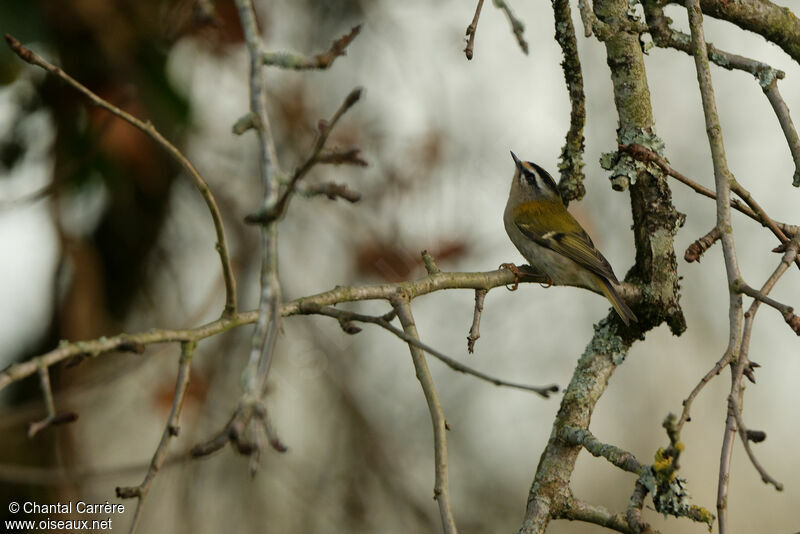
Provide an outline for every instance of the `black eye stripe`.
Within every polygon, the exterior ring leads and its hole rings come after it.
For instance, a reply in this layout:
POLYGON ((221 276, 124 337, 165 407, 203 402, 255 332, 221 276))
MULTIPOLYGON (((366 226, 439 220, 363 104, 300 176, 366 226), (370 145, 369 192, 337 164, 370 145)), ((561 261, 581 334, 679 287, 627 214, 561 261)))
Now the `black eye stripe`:
POLYGON ((540 189, 540 187, 535 175, 531 172, 529 172, 526 168, 523 174, 523 175, 528 184, 538 190, 540 189))
POLYGON ((542 186, 553 191, 558 192, 557 186, 551 175, 545 170, 543 168, 532 162, 524 162, 523 164, 524 174, 528 183, 538 190, 542 190, 542 186))

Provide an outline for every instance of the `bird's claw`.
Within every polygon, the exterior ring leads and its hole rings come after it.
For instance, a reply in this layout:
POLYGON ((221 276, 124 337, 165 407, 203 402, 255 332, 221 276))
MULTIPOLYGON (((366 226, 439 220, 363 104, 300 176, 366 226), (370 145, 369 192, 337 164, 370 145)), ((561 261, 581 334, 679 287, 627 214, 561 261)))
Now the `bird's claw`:
POLYGON ((510 291, 515 291, 518 289, 520 278, 523 274, 515 264, 511 263, 504 263, 499 266, 500 269, 504 269, 510 271, 515 276, 513 285, 511 287, 507 286, 505 287, 510 291))

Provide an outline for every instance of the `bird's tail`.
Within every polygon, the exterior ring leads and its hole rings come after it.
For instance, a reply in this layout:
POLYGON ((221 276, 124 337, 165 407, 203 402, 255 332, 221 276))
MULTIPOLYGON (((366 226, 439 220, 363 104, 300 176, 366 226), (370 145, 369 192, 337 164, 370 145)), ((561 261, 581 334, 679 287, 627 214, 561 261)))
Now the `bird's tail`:
POLYGON ((626 325, 629 325, 631 321, 638 322, 636 317, 632 310, 628 307, 615 290, 611 282, 603 277, 599 277, 602 283, 601 290, 610 302, 615 310, 626 325))

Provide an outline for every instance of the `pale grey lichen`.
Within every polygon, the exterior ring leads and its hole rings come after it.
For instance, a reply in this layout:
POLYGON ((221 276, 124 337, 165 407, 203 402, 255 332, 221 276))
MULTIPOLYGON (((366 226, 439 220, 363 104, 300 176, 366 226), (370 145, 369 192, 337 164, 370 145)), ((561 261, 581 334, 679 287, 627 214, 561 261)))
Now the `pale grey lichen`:
MULTIPOLYGON (((616 151, 601 154, 600 161, 601 167, 611 172, 610 179, 618 183, 620 177, 626 177, 630 184, 636 183, 638 174, 643 171, 654 172, 659 172, 658 167, 653 163, 646 163, 635 159, 629 155, 616 151)), ((663 153, 665 146, 660 137, 653 131, 648 129, 626 128, 618 128, 618 143, 622 145, 639 144, 663 157, 663 153)))
POLYGON ((758 81, 760 85, 763 89, 767 88, 776 78, 780 78, 783 77, 779 75, 777 70, 771 67, 765 65, 761 68, 760 68, 755 76, 758 81))
POLYGON ((620 365, 628 354, 629 344, 624 341, 616 332, 616 328, 611 326, 611 323, 606 319, 604 319, 594 326, 595 333, 583 354, 581 358, 590 357, 599 354, 604 354, 610 356, 614 365, 620 365))

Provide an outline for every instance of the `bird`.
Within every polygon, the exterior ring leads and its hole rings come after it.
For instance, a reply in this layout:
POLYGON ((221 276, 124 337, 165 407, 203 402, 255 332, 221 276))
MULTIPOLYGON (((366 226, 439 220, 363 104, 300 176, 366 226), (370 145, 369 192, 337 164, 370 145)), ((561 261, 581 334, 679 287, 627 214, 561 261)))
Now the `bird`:
MULTIPOLYGON (((619 283, 609 263, 596 247, 587 233, 580 224, 568 211, 552 176, 536 163, 520 160, 512 150, 511 155, 515 164, 515 170, 504 215, 505 230, 514 245, 535 270, 547 276, 551 285, 565 285, 583 287, 604 295, 609 301, 625 325, 638 321, 635 315, 622 299, 615 288, 619 283)), ((513 264, 502 264, 519 277, 521 273, 513 264)))

